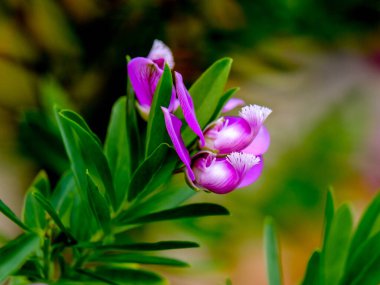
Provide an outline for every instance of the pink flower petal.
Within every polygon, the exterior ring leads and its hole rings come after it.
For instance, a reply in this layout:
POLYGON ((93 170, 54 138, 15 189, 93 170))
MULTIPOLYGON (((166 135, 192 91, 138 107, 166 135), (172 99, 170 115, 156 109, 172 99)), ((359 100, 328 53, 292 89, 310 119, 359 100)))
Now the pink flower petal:
POLYGON ((239 98, 231 98, 225 105, 222 110, 222 113, 225 113, 230 111, 235 108, 239 106, 243 106, 245 103, 245 101, 239 98))
POLYGON ((131 83, 136 95, 136 97, 140 105, 145 106, 151 106, 152 102, 152 99, 158 83, 163 73, 163 70, 159 69, 157 65, 152 60, 142 57, 138 57, 131 60, 128 64, 128 75, 131 83))
POLYGON ((153 45, 147 57, 152 60, 157 62, 159 66, 163 69, 164 65, 165 64, 157 60, 163 59, 165 63, 169 64, 170 69, 173 69, 174 65, 174 60, 173 55, 169 47, 166 45, 161 41, 156 39, 155 41, 154 39, 153 45))
POLYGON ((175 82, 178 99, 185 119, 189 126, 193 131, 193 132, 199 136, 201 142, 201 146, 204 146, 205 142, 203 133, 197 120, 192 99, 183 82, 183 80, 181 74, 177 72, 175 72, 175 82))
POLYGON ((179 157, 186 167, 189 178, 193 181, 195 178, 194 174, 191 168, 191 159, 188 151, 182 139, 180 131, 182 123, 180 119, 171 114, 167 108, 161 107, 163 112, 167 131, 172 141, 174 147, 179 157))
POLYGON ((254 165, 245 175, 241 182, 240 183, 237 188, 241 188, 249 185, 255 182, 260 176, 262 172, 263 168, 263 157, 259 155, 260 161, 259 163, 254 165))
POLYGON ((270 135, 266 127, 262 126, 256 136, 253 140, 246 148, 241 151, 243 152, 250 153, 256 155, 261 155, 265 153, 268 149, 270 144, 270 135))

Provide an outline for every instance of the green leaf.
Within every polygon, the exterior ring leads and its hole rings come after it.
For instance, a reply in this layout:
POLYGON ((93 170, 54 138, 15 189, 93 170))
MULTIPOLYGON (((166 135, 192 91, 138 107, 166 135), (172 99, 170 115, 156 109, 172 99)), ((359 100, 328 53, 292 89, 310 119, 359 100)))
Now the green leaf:
POLYGON ((62 220, 66 215, 71 208, 76 195, 78 195, 76 191, 77 186, 76 186, 74 177, 72 171, 69 170, 63 175, 57 184, 53 192, 50 200, 53 207, 57 212, 62 220))
POLYGON ((228 101, 236 92, 240 90, 240 88, 236 87, 234 88, 228 89, 219 100, 218 105, 217 105, 215 110, 214 113, 210 119, 210 123, 211 122, 217 119, 221 116, 222 110, 225 105, 228 101))
POLYGON ((30 230, 28 226, 23 223, 9 207, 0 199, 0 212, 1 212, 12 221, 20 227, 26 231, 28 231, 30 230))
POLYGON ((228 278, 226 281, 226 285, 232 285, 232 283, 231 279, 228 278))
POLYGON ((97 267, 95 273, 97 275, 107 279, 118 284, 123 285, 168 285, 169 283, 159 275, 155 273, 150 271, 125 267, 121 268, 112 267, 108 267, 104 266, 105 267, 97 267))
POLYGON ((267 283, 270 285, 281 285, 282 283, 281 268, 280 264, 281 264, 280 258, 279 247, 275 231, 274 224, 273 220, 270 218, 265 219, 264 234, 264 240, 265 250, 267 269, 267 274, 269 282, 267 283))
POLYGON ((174 169, 176 161, 174 158, 175 154, 172 148, 167 144, 161 144, 152 152, 138 168, 132 177, 131 182, 128 188, 128 200, 131 201, 137 197, 140 193, 144 191, 148 184, 154 182, 158 183, 157 179, 163 179, 160 176, 167 174, 171 175, 174 169), (164 168, 166 173, 161 173, 161 175, 157 175, 160 169, 165 165, 169 165, 169 169, 164 168))
POLYGON ((110 205, 94 183, 89 173, 87 174, 88 180, 88 192, 87 190, 89 203, 93 214, 99 224, 103 229, 105 233, 109 232, 110 228, 111 215, 110 212, 110 205))
POLYGON ((98 262, 106 264, 119 263, 129 263, 150 264, 161 265, 181 267, 186 267, 190 265, 182 261, 175 259, 165 257, 155 256, 150 256, 137 253, 117 253, 115 254, 103 254, 90 259, 91 261, 98 262))
POLYGON ((149 118, 147 128, 146 144, 145 153, 145 157, 148 157, 160 144, 165 143, 170 141, 169 137, 167 133, 164 117, 161 107, 168 107, 172 96, 172 90, 173 86, 171 72, 170 68, 166 65, 162 76, 158 84, 154 95, 152 104, 150 110, 149 118))
POLYGON ((96 179, 95 183, 99 186, 100 191, 106 195, 107 199, 109 199, 114 209, 118 207, 121 202, 116 199, 115 191, 113 186, 111 173, 101 147, 99 143, 87 126, 83 127, 84 121, 79 116, 70 111, 60 111, 56 110, 56 116, 61 132, 65 147, 71 162, 71 167, 79 187, 81 197, 83 201, 87 201, 87 176, 86 178, 87 169, 92 175, 93 179, 96 179))
POLYGON ((351 260, 351 258, 355 253, 358 248, 362 245, 369 236, 376 222, 380 215, 380 193, 378 193, 376 197, 375 197, 367 208, 365 212, 362 216, 357 228, 352 239, 350 246, 348 258, 347 260, 351 260))
POLYGON ((216 204, 206 203, 195 203, 171 209, 165 210, 158 212, 135 218, 125 221, 129 224, 134 224, 154 222, 168 220, 188 218, 193 218, 198 217, 209 216, 228 215, 229 213, 227 209, 221 206, 216 204))
POLYGON ((325 247, 326 246, 327 238, 328 237, 332 221, 333 221, 335 208, 334 205, 334 201, 333 192, 331 188, 327 193, 325 211, 324 230, 323 246, 325 247))
POLYGON ((94 141, 100 146, 102 145, 100 140, 95 133, 92 132, 92 131, 83 118, 78 114, 73 111, 66 109, 64 109, 59 112, 67 118, 78 124, 84 130, 90 135, 91 135, 94 141))
POLYGON ((140 203, 134 203, 129 207, 121 214, 125 217, 138 216, 142 216, 154 212, 165 210, 176 207, 180 205, 193 196, 197 193, 197 192, 190 188, 187 184, 179 186, 178 184, 174 183, 167 183, 165 186, 165 191, 158 191, 140 203))
POLYGON ((173 249, 194 248, 198 247, 200 246, 196 243, 188 241, 160 241, 162 242, 150 243, 140 243, 120 244, 116 244, 99 246, 98 245, 97 250, 131 250, 146 251, 169 250, 173 249))
MULTIPOLYGON (((228 77, 233 59, 228 58, 224 58, 217 61, 205 71, 191 87, 189 91, 192 97, 197 118, 202 130, 208 123, 210 123, 217 109, 220 108, 220 99, 225 95, 224 90, 228 77)), ((187 145, 193 141, 197 136, 188 128, 186 128, 183 133, 183 137, 186 144, 187 145)))
MULTIPOLYGON (((343 281, 339 284, 365 284, 363 279, 368 279, 368 275, 373 275, 371 268, 375 262, 376 265, 376 259, 378 266, 376 271, 378 271, 380 267, 380 232, 375 235, 369 239, 358 245, 358 247, 352 257, 347 259, 345 274, 343 281)), ((377 283, 367 283, 370 284, 377 284, 380 282, 380 278, 377 283)))
POLYGON ((59 216, 51 204, 41 193, 37 191, 33 191, 32 194, 36 200, 40 203, 41 207, 48 213, 55 223, 65 235, 69 243, 70 243, 74 242, 74 238, 72 237, 70 233, 62 222, 59 216))
POLYGON ((127 193, 127 189, 131 176, 131 162, 129 134, 127 128, 127 118, 126 114, 127 108, 127 103, 125 95, 124 97, 120 97, 113 107, 110 122, 108 127, 104 150, 106 156, 108 161, 113 178, 114 188, 115 186, 116 196, 118 200, 124 200, 127 193))
POLYGON ((345 262, 347 256, 349 243, 353 224, 351 212, 347 204, 343 204, 337 211, 331 223, 331 225, 326 241, 326 245, 323 250, 322 255, 322 261, 323 271, 322 273, 323 283, 321 284, 332 285, 338 284, 343 275, 344 268, 345 262))
POLYGON ((14 240, 10 242, 0 249, 0 283, 11 274, 21 267, 22 265, 29 256, 38 249, 40 242, 39 238, 36 234, 29 233, 23 234, 14 240))
POLYGON ((45 213, 38 202, 33 195, 33 191, 40 191, 44 196, 48 196, 51 192, 50 188, 50 184, 47 175, 44 171, 40 171, 39 173, 33 182, 31 187, 27 191, 24 201, 23 214, 22 213, 24 223, 29 227, 35 230, 43 230, 46 225, 45 213))
POLYGON ((378 254, 376 258, 377 259, 372 260, 365 269, 361 273, 350 285, 376 285, 380 284, 380 269, 379 271, 380 265, 380 257, 378 254))
POLYGON ((308 262, 307 267, 304 278, 301 284, 302 285, 318 285, 319 283, 320 271, 319 273, 320 267, 320 252, 318 251, 314 251, 308 262))

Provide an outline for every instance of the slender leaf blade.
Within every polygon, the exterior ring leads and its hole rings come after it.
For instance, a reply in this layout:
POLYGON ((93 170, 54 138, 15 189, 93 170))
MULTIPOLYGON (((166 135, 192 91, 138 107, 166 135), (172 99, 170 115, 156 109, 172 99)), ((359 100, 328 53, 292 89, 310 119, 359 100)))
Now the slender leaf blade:
POLYGON ((13 222, 26 231, 28 231, 30 230, 28 226, 23 223, 9 207, 0 199, 0 212, 1 212, 8 218, 13 222))
POLYGON ((199 247, 199 244, 195 243, 196 242, 184 241, 159 241, 161 242, 149 243, 140 243, 120 244, 116 244, 99 246, 98 245, 97 250, 125 250, 146 251, 169 250, 175 249, 194 248, 199 247))
MULTIPOLYGON (((169 161, 166 161, 174 156, 167 153, 169 152, 174 153, 173 149, 167 144, 163 143, 158 146, 142 163, 135 172, 131 180, 130 184, 128 188, 128 200, 131 201, 137 197, 153 179, 157 179, 155 175, 158 170, 169 161)), ((172 166, 173 169, 168 169, 170 174, 173 170, 175 165, 172 166)))
POLYGON ((207 216, 211 216, 228 215, 229 213, 227 209, 220 205, 209 203, 195 203, 178 207, 153 213, 126 221, 126 223, 130 224, 134 224, 154 222, 167 220, 171 220, 187 218, 193 218, 207 216))
POLYGON ((281 285, 282 283, 281 265, 280 258, 279 247, 275 231, 274 224, 273 220, 271 218, 267 218, 265 222, 264 231, 265 252, 266 258, 268 282, 269 285, 281 285))
POLYGON ((111 216, 110 206, 106 199, 95 184, 92 179, 89 173, 87 173, 88 183, 88 198, 92 212, 97 221, 106 233, 108 232, 110 228, 111 216))
POLYGON ((170 141, 168 134, 167 134, 164 117, 161 107, 168 107, 171 99, 172 95, 173 86, 171 73, 170 68, 166 65, 162 76, 157 86, 153 99, 152 105, 151 105, 148 123, 147 130, 146 142, 145 157, 148 157, 160 144, 165 143, 170 141))
POLYGON ((320 260, 321 256, 319 251, 314 251, 308 262, 304 278, 301 284, 302 285, 319 285, 319 280, 320 274, 319 269, 320 271, 320 260))
POLYGON ((89 127, 83 127, 71 118, 80 116, 76 114, 74 116, 72 111, 64 110, 60 111, 56 110, 56 115, 65 147, 71 163, 71 167, 77 181, 83 201, 87 201, 87 181, 86 174, 87 170, 96 178, 96 182, 100 189, 107 197, 111 202, 114 209, 116 209, 121 201, 117 200, 112 181, 112 177, 107 160, 103 153, 102 149, 99 143, 89 131, 89 127))
MULTIPOLYGON (((359 280, 363 278, 362 274, 373 274, 372 272, 368 272, 368 270, 375 261, 380 258, 380 232, 358 245, 358 246, 351 258, 348 258, 346 264, 345 275, 341 283, 342 285, 355 283, 357 279, 359 280)), ((362 284, 361 282, 357 284, 362 284)))
POLYGON ((28 234, 23 234, 14 240, 10 242, 0 249, 0 283, 11 274, 15 272, 19 268, 20 268, 27 258, 29 256, 38 249, 40 242, 39 238, 36 234, 30 233, 26 233, 28 234))
POLYGON ((107 158, 110 168, 110 170, 113 175, 113 181, 116 193, 117 200, 124 200, 129 181, 131 177, 131 156, 129 134, 127 120, 127 98, 124 96, 117 100, 112 109, 111 117, 107 132, 104 149, 104 152, 107 158))
POLYGON ((343 275, 345 262, 347 256, 349 243, 353 224, 351 212, 347 204, 343 204, 343 205, 339 207, 332 221, 331 225, 326 242, 326 245, 323 250, 323 284, 327 284, 331 285, 338 284, 343 275))
POLYGON ((185 267, 190 266, 185 262, 172 258, 157 256, 151 256, 143 254, 135 253, 117 253, 115 254, 103 254, 92 259, 90 261, 98 262, 106 264, 117 263, 131 263, 148 264, 161 265, 181 267, 185 267))
MULTIPOLYGON (((228 58, 224 58, 217 61, 206 70, 191 87, 189 91, 192 97, 197 118, 202 130, 212 120, 215 115, 216 110, 220 107, 220 99, 225 95, 224 90, 232 64, 232 59, 228 58)), ((188 128, 186 128, 183 133, 183 137, 186 144, 187 145, 193 141, 197 136, 188 128)))
POLYGON ((350 245, 348 260, 352 260, 350 259, 369 236, 376 222, 380 215, 380 191, 372 201, 361 218, 356 231, 355 232, 350 245))

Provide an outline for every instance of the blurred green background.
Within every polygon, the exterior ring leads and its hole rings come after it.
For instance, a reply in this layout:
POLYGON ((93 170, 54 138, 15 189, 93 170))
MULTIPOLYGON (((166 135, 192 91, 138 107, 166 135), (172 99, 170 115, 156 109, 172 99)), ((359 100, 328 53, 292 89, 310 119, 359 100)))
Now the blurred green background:
MULTIPOLYGON (((320 244, 324 201, 327 189, 333 186, 338 201, 350 200, 358 214, 379 189, 380 180, 380 2, 376 0, 181 0, 1 0, 0 5, 0 165, 0 197, 19 214, 22 201, 22 194, 40 168, 46 169, 53 181, 67 168, 67 161, 52 117, 51 106, 55 103, 75 109, 81 113, 100 137, 104 137, 112 104, 120 96, 125 94, 126 78, 125 55, 146 57, 154 39, 161 39, 173 50, 177 68, 189 85, 216 59, 227 56, 235 59, 228 87, 241 86, 238 95, 250 103, 265 105, 274 110, 267 123, 272 136, 272 144, 265 158, 266 167, 262 177, 253 185, 224 196, 200 193, 192 200, 217 202, 229 207, 232 217, 214 218, 151 226, 136 234, 144 238, 175 237, 195 240, 201 243, 201 249, 176 252, 179 256, 188 258, 194 267, 184 270, 164 271, 174 284, 222 284, 229 275, 237 285, 266 284, 261 234, 265 215, 273 215, 278 225, 283 253, 285 284, 295 284, 302 277, 310 251, 320 244)), ((17 229, 0 216, 1 240, 17 235, 17 229)))

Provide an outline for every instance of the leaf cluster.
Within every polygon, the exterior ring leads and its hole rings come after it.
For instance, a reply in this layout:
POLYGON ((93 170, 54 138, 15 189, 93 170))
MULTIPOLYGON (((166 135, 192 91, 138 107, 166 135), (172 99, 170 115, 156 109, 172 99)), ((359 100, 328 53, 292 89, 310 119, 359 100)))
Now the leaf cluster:
MULTIPOLYGON (((303 280, 300 285, 376 285, 380 283, 380 229, 379 225, 380 219, 380 193, 374 198, 361 217, 356 229, 354 229, 352 212, 347 203, 343 204, 335 209, 332 192, 328 192, 325 211, 325 217, 323 243, 321 248, 314 251, 309 260, 303 280)), ((269 285, 281 285, 282 283, 279 248, 272 220, 268 219, 265 225, 265 246, 267 262, 269 285)))
MULTIPOLYGON (((45 171, 39 173, 26 193, 21 220, 7 205, 0 200, 0 211, 25 231, 20 236, 4 245, 0 250, 0 283, 12 275, 11 281, 15 284, 20 280, 53 284, 167 284, 166 278, 145 269, 141 265, 150 264, 181 267, 188 266, 186 262, 165 256, 157 255, 155 251, 199 247, 196 242, 171 240, 150 242, 133 240, 130 233, 132 229, 154 222, 209 216, 227 215, 228 211, 220 205, 209 203, 197 203, 180 205, 194 194, 188 187, 179 187, 169 182, 180 164, 166 131, 161 106, 169 106, 173 86, 171 70, 166 67, 157 87, 147 125, 142 124, 136 112, 133 90, 128 86, 128 96, 120 97, 113 107, 104 144, 79 114, 69 109, 62 109, 56 106, 45 117, 31 116, 25 118, 25 126, 35 122, 42 128, 44 119, 50 119, 49 127, 45 133, 56 133, 61 137, 60 143, 66 152, 59 169, 69 166, 53 188, 45 171)), ((203 127, 218 116, 225 101, 232 96, 233 92, 223 93, 231 64, 231 59, 223 59, 216 62, 195 82, 190 91, 193 96, 195 108, 203 127)), ((188 147, 195 142, 195 137, 190 132, 186 135, 188 147)))

